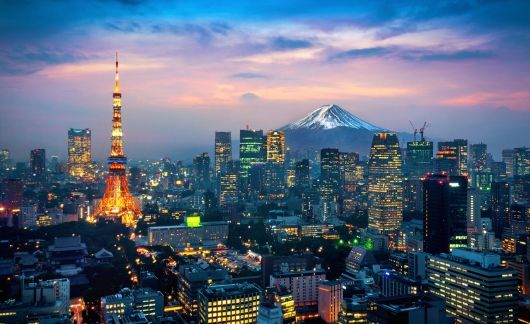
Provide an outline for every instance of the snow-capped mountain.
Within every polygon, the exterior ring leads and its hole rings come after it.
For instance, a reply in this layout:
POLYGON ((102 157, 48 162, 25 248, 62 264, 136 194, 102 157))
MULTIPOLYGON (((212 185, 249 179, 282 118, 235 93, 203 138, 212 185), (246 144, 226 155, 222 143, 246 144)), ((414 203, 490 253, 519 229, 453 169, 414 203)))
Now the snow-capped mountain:
POLYGON ((385 130, 384 128, 374 125, 359 118, 337 105, 332 104, 323 106, 315 110, 305 117, 295 122, 289 123, 278 130, 285 131, 287 144, 293 154, 309 151, 318 152, 323 148, 337 148, 344 152, 357 152, 363 155, 367 155, 369 151, 374 134, 385 130))
POLYGON ((312 112, 307 116, 295 122, 289 124, 281 128, 283 130, 310 129, 316 130, 317 129, 333 129, 339 127, 346 127, 354 129, 363 129, 374 132, 382 131, 383 129, 359 118, 337 105, 333 104, 322 106, 312 112))

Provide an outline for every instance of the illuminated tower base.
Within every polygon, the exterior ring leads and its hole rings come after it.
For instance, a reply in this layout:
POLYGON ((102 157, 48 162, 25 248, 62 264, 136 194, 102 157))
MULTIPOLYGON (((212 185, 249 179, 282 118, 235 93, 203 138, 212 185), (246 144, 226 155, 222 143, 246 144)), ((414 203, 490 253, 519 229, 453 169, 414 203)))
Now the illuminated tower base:
POLYGON ((128 188, 128 181, 126 175, 109 174, 107 179, 105 192, 99 205, 96 211, 96 215, 119 220, 127 226, 135 226, 137 217, 141 215, 141 211, 134 200, 128 188))

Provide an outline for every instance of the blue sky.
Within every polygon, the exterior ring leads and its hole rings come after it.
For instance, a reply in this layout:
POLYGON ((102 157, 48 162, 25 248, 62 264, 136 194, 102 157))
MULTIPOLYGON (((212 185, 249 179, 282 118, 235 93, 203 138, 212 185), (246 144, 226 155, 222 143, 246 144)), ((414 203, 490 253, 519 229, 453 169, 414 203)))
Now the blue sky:
POLYGON ((530 145, 530 1, 334 1, 330 4, 319 1, 101 1, 3 1, 0 5, 0 147, 9 148, 16 159, 27 159, 31 148, 44 147, 52 154, 66 155, 66 131, 71 127, 93 129, 93 155, 101 159, 108 153, 110 128, 114 51, 120 51, 126 144, 130 158, 156 158, 164 156, 186 158, 213 144, 213 130, 230 130, 235 133, 246 126, 265 129, 276 128, 301 117, 323 104, 336 103, 374 124, 399 131, 408 130, 410 119, 420 125, 425 119, 433 124, 428 131, 437 138, 469 137, 470 142, 487 142, 496 156, 503 147, 530 145))

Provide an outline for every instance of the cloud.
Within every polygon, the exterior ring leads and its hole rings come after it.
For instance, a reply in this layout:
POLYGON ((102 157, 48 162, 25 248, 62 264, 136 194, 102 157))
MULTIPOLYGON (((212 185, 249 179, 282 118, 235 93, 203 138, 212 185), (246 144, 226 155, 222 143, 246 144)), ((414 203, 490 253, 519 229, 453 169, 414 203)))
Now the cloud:
POLYGON ((335 54, 329 57, 329 60, 334 61, 336 60, 353 59, 372 57, 379 56, 383 56, 389 53, 389 49, 381 47, 374 47, 370 48, 354 49, 335 54))
POLYGON ((243 72, 239 73, 233 74, 229 77, 231 78, 236 79, 268 79, 269 77, 268 75, 260 73, 252 72, 243 72))
POLYGON ((13 50, 7 49, 0 49, 0 75, 28 75, 39 71, 48 66, 53 66, 68 63, 78 62, 90 59, 95 57, 95 55, 89 55, 73 50, 66 50, 54 48, 34 47, 27 46, 25 47, 18 47, 13 50))
POLYGON ((106 29, 127 33, 138 32, 141 28, 140 24, 134 21, 121 21, 117 22, 108 22, 103 25, 106 29))
POLYGON ((186 37, 190 36, 202 43, 209 43, 213 41, 216 36, 226 36, 231 29, 231 27, 227 24, 219 22, 215 22, 203 24, 191 23, 169 23, 163 22, 150 25, 150 32, 155 33, 167 33, 186 37))
POLYGON ((242 57, 234 58, 233 61, 238 62, 246 62, 258 64, 289 64, 294 62, 299 61, 315 60, 319 55, 322 50, 321 48, 309 48, 307 49, 300 49, 288 51, 283 51, 267 53, 251 55, 242 57))
POLYGON ((440 102, 443 105, 461 107, 483 106, 496 107, 509 107, 515 110, 522 109, 520 110, 528 109, 528 102, 530 102, 530 92, 526 91, 519 91, 495 92, 478 92, 445 99, 440 102))
POLYGON ((422 51, 410 52, 402 55, 401 57, 406 60, 427 61, 462 61, 473 60, 490 59, 495 57, 494 53, 490 51, 474 50, 460 50, 462 51, 446 52, 422 51))
POLYGON ((255 94, 251 92, 246 92, 248 93, 245 93, 240 96, 240 100, 241 100, 245 102, 254 102, 260 100, 260 97, 255 94))
POLYGON ((293 39, 282 37, 276 37, 272 42, 272 48, 275 50, 283 51, 284 50, 303 49, 312 47, 313 45, 310 41, 301 39, 293 39))

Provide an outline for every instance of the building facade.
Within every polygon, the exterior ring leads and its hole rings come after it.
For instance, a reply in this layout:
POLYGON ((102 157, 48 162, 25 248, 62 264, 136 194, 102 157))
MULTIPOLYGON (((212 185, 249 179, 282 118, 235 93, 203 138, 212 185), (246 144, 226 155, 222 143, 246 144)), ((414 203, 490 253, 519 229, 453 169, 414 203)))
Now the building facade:
POLYGON ((379 133, 374 136, 370 152, 370 156, 368 170, 368 228, 381 233, 397 230, 401 224, 403 213, 403 180, 401 152, 398 139, 396 133, 379 133))

